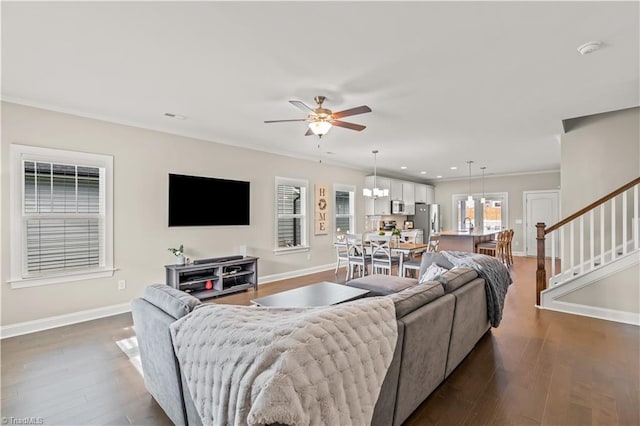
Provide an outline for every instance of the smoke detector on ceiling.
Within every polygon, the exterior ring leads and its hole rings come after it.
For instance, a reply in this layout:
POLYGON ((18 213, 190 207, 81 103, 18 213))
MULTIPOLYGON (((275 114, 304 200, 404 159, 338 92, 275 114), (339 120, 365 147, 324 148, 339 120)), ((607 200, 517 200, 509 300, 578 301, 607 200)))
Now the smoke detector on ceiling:
POLYGON ((603 43, 601 42, 595 41, 591 41, 593 42, 588 42, 582 45, 577 48, 578 52, 582 55, 585 55, 593 52, 601 48, 603 43))

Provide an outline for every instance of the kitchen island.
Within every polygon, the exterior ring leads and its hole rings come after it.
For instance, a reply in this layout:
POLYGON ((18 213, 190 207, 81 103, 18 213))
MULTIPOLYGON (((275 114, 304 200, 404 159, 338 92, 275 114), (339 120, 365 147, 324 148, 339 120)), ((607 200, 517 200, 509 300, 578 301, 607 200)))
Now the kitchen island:
POLYGON ((476 247, 477 244, 495 239, 496 235, 501 231, 495 230, 474 230, 470 231, 458 230, 440 232, 439 245, 438 249, 448 251, 477 252, 476 247))

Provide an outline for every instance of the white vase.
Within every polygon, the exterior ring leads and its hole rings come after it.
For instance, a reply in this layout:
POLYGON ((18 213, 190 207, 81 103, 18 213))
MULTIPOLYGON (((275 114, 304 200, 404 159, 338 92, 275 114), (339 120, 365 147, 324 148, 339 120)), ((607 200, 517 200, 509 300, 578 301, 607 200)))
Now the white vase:
POLYGON ((181 256, 176 256, 176 265, 185 265, 185 256, 183 255, 179 255, 181 256))

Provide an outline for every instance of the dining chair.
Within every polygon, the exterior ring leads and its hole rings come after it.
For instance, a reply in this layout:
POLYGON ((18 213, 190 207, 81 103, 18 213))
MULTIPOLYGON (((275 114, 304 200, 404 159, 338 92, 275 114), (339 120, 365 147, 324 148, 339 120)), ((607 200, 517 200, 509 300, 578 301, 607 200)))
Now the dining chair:
POLYGON ((427 246, 427 251, 430 252, 436 252, 438 251, 439 243, 439 235, 435 234, 433 234, 429 236, 429 238, 427 246))
POLYGON ((348 264, 349 260, 348 255, 348 246, 345 244, 337 244, 335 245, 336 251, 336 264, 335 275, 337 275, 342 261, 346 262, 347 268, 347 275, 348 273, 348 264))
POLYGON ((363 242, 362 237, 355 234, 347 234, 346 238, 347 244, 348 270, 347 268, 347 280, 353 279, 355 269, 358 268, 360 276, 366 276, 368 267, 371 263, 371 256, 367 254, 363 242))
POLYGON ((391 276, 394 265, 397 269, 399 275, 404 272, 399 270, 400 260, 400 255, 392 255, 391 250, 389 237, 379 237, 371 240, 372 273, 377 273, 382 270, 388 271, 387 274, 391 276))

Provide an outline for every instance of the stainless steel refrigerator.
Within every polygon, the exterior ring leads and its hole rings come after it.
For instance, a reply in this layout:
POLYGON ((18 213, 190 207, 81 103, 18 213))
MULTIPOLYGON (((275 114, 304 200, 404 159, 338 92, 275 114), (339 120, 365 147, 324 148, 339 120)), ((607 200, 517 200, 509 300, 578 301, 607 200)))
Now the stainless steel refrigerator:
POLYGON ((416 203, 415 208, 415 215, 407 217, 409 220, 413 220, 414 229, 424 229, 424 237, 425 241, 428 241, 429 236, 440 231, 440 206, 437 204, 432 204, 416 203))

